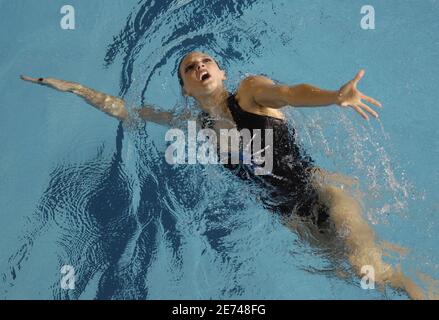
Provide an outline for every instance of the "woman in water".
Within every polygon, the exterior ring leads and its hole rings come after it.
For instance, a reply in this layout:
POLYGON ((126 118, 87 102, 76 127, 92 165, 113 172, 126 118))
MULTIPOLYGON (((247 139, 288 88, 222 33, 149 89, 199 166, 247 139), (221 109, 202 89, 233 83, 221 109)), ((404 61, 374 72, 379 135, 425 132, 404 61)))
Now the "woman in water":
MULTIPOLYGON (((420 299, 424 298, 422 291, 413 281, 382 260, 383 249, 377 242, 373 231, 362 215, 360 202, 341 188, 321 182, 330 175, 323 170, 314 167, 311 160, 303 155, 294 140, 294 130, 288 127, 281 109, 286 106, 302 107, 325 106, 335 105, 352 108, 368 121, 370 115, 378 119, 378 114, 362 101, 381 107, 379 102, 361 93, 357 88, 358 83, 364 75, 364 69, 337 91, 324 90, 308 84, 301 84, 293 86, 280 85, 263 76, 251 76, 242 80, 234 94, 230 94, 224 86, 226 75, 213 58, 202 52, 191 52, 182 58, 178 67, 178 75, 183 94, 195 99, 202 111, 199 120, 202 125, 216 130, 225 129, 272 129, 273 133, 272 149, 273 153, 273 166, 270 174, 256 177, 247 167, 225 165, 232 169, 240 178, 261 181, 268 191, 269 198, 261 199, 273 210, 281 214, 287 222, 291 216, 309 217, 313 224, 323 233, 329 224, 342 236, 350 264, 359 276, 364 276, 364 266, 373 266, 375 284, 380 285, 390 284, 393 288, 405 290, 411 298, 420 299)), ((85 99, 88 103, 102 111, 122 121, 132 119, 123 100, 94 90, 77 83, 49 78, 34 78, 22 76, 23 80, 51 87, 63 92, 71 92, 85 99)), ((141 119, 172 127, 179 120, 188 120, 183 115, 160 111, 149 106, 133 109, 141 119)))

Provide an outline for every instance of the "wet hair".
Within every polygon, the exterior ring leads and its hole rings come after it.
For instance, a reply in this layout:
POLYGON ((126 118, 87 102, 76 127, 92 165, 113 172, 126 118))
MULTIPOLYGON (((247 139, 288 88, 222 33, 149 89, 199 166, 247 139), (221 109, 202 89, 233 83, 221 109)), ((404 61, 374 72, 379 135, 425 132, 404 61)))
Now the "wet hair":
POLYGON ((179 83, 182 88, 184 85, 184 84, 181 74, 180 69, 183 61, 187 55, 186 55, 184 56, 183 56, 178 65, 177 72, 179 83))
MULTIPOLYGON (((182 87, 184 86, 184 82, 180 71, 181 66, 184 60, 188 55, 192 53, 193 52, 190 52, 182 57, 178 65, 177 69, 177 73, 180 86, 182 87)), ((212 59, 217 65, 220 70, 221 68, 218 62, 213 58, 212 59)))

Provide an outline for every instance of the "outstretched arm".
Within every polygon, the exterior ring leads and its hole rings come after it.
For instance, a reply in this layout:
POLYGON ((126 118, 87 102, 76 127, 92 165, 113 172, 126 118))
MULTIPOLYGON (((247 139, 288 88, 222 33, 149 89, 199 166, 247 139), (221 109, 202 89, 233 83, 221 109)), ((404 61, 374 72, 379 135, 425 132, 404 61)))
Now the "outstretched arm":
MULTIPOLYGON (((71 92, 81 97, 91 105, 111 116, 123 121, 128 119, 129 115, 125 107, 125 102, 120 98, 105 94, 84 86, 78 83, 61 80, 50 78, 33 78, 25 76, 21 76, 22 80, 50 87, 62 92, 71 92)), ((149 106, 146 106, 142 108, 136 108, 135 110, 142 119, 164 125, 170 125, 174 119, 174 115, 170 112, 159 111, 149 106)))
POLYGON ((359 81, 364 75, 364 70, 360 70, 354 78, 339 89, 335 91, 326 90, 307 84, 301 84, 293 86, 281 85, 276 84, 271 80, 265 77, 259 76, 252 76, 245 79, 241 84, 239 90, 244 90, 251 93, 253 99, 258 105, 273 108, 280 108, 289 105, 297 107, 327 106, 334 104, 344 107, 351 107, 367 120, 369 119, 365 111, 377 118, 378 114, 361 100, 364 100, 378 107, 382 107, 380 103, 374 99, 363 94, 356 88, 359 81))

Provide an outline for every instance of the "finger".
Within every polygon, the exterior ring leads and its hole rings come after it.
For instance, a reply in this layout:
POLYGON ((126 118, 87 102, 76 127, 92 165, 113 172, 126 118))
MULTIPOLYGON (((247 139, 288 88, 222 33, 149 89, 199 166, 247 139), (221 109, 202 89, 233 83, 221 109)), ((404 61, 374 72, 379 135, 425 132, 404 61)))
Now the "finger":
POLYGON ((363 99, 368 102, 376 106, 381 108, 382 107, 381 103, 374 99, 370 97, 363 95, 362 98, 363 99))
POLYGON ((360 101, 359 106, 368 112, 376 118, 378 118, 378 114, 375 111, 365 104, 361 102, 360 101))
POLYGON ((356 75, 354 79, 354 84, 357 84, 361 79, 364 75, 365 74, 365 70, 363 69, 361 69, 356 75))
POLYGON ((20 78, 25 81, 36 83, 43 83, 44 81, 44 79, 42 78, 34 78, 21 75, 20 78))
POLYGON ((20 78, 25 81, 29 81, 32 82, 37 80, 34 78, 29 77, 21 75, 20 78))
POLYGON ((356 105, 352 105, 352 108, 360 114, 364 119, 368 121, 369 119, 367 115, 364 111, 360 110, 362 109, 356 105))

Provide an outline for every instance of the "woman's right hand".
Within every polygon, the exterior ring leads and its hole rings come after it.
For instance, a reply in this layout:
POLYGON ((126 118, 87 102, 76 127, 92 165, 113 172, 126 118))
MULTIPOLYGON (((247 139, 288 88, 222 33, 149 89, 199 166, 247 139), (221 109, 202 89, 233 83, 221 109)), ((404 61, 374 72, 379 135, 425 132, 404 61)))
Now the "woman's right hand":
POLYGON ((50 78, 34 78, 26 76, 21 76, 21 79, 29 82, 47 86, 63 92, 71 92, 84 99, 89 104, 111 116, 115 117, 123 121, 128 117, 128 113, 125 107, 125 103, 122 99, 106 94, 85 86, 79 83, 72 82, 50 78))
POLYGON ((65 92, 72 92, 74 89, 78 84, 61 80, 49 78, 34 78, 26 76, 21 75, 20 77, 22 80, 42 85, 48 86, 60 91, 65 92))

